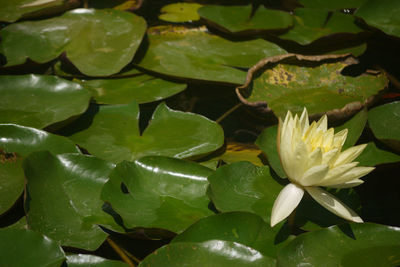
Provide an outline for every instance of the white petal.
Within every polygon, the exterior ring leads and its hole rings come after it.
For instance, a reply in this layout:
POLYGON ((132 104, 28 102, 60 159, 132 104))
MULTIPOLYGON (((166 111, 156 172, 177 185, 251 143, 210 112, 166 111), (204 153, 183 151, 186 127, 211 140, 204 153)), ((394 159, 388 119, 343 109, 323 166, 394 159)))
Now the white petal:
POLYGON ((302 135, 304 135, 307 130, 309 126, 309 122, 307 110, 308 109, 304 108, 300 118, 300 122, 302 130, 302 135))
POLYGON ((330 170, 324 181, 320 181, 323 182, 329 182, 339 178, 343 176, 344 174, 357 166, 358 162, 353 162, 346 164, 335 167, 331 169, 330 170))
POLYGON ((328 186, 345 183, 362 177, 366 175, 375 169, 374 167, 355 167, 335 179, 330 179, 323 182, 319 184, 323 186, 328 186))
POLYGON ((317 123, 317 129, 319 129, 323 131, 323 132, 327 131, 328 121, 327 117, 328 116, 324 115, 323 116, 317 123))
POLYGON ((333 144, 334 136, 334 130, 335 129, 331 128, 330 129, 326 131, 323 135, 323 139, 322 146, 326 148, 331 148, 333 144))
POLYGON ((313 152, 312 151, 309 155, 308 165, 307 168, 311 168, 312 166, 321 165, 323 156, 321 149, 321 148, 317 147, 313 152))
POLYGON ((340 153, 339 149, 335 148, 325 153, 323 153, 323 157, 322 162, 323 164, 327 164, 331 166, 333 165, 333 163, 339 154, 340 153))
POLYGON ((341 148, 345 142, 347 137, 348 131, 348 129, 345 129, 335 134, 334 137, 333 146, 335 147, 339 147, 341 148))
POLYGON ((287 174, 289 179, 295 180, 296 182, 300 183, 300 180, 307 169, 308 159, 308 151, 307 147, 303 141, 299 141, 294 152, 292 159, 291 158, 292 161, 287 163, 287 169, 285 169, 286 174, 287 174))
POLYGON ((368 144, 361 144, 363 145, 354 146, 342 152, 341 153, 335 162, 335 166, 341 165, 344 164, 351 162, 360 155, 367 145, 368 144))
POLYGON ((272 209, 271 220, 271 227, 275 225, 283 220, 291 214, 293 210, 297 207, 301 200, 304 194, 304 190, 300 187, 294 184, 290 183, 283 188, 275 201, 272 209))
POLYGON ((318 165, 311 168, 304 173, 303 177, 300 182, 300 184, 304 186, 308 186, 313 185, 323 180, 326 174, 328 173, 329 169, 329 165, 325 164, 321 165, 318 165))
POLYGON ((360 179, 354 179, 356 180, 352 180, 341 184, 334 185, 330 185, 329 187, 334 188, 340 188, 340 189, 344 188, 348 188, 357 186, 363 183, 364 183, 364 181, 360 179))
POLYGON ((306 190, 318 203, 336 215, 350 221, 362 223, 364 221, 352 210, 334 196, 323 190, 317 187, 307 187, 306 190))

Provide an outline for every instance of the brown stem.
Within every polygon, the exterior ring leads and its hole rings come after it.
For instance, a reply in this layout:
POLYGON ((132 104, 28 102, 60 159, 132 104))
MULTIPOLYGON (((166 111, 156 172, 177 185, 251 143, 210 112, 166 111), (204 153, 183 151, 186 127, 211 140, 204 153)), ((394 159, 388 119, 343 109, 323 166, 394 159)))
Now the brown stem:
POLYGON ((108 236, 107 241, 114 250, 121 258, 124 262, 125 262, 131 267, 135 267, 135 265, 127 255, 125 250, 121 248, 109 237, 108 236))
POLYGON ((230 109, 227 111, 222 115, 214 122, 219 123, 228 116, 232 113, 237 109, 243 105, 242 103, 238 103, 238 104, 234 106, 230 109))

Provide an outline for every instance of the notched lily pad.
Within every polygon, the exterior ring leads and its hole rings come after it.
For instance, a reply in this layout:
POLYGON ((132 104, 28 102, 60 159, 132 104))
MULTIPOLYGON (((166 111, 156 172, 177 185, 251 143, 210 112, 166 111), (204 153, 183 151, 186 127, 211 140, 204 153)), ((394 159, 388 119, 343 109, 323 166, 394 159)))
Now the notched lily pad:
POLYGON ((144 57, 136 62, 139 66, 149 70, 163 74, 182 78, 216 82, 221 82, 231 84, 242 84, 245 79, 245 72, 239 68, 247 68, 253 65, 261 58, 276 55, 285 54, 286 51, 274 44, 261 39, 252 40, 248 41, 234 42, 209 33, 205 27, 195 28, 164 26, 150 28, 148 31, 149 46, 144 57))
POLYGON ((218 27, 230 32, 237 33, 246 31, 250 31, 281 30, 290 27, 293 23, 292 15, 287 12, 277 10, 267 9, 263 5, 259 6, 257 10, 253 11, 252 5, 242 6, 230 6, 208 5, 199 9, 198 12, 200 16, 218 27))
POLYGON ((24 22, 12 24, 4 28, 0 32, 1 41, 0 46, 0 52, 7 58, 7 66, 13 66, 25 63, 28 58, 39 63, 44 63, 59 57, 64 51, 70 61, 84 74, 90 76, 107 76, 118 72, 131 61, 138 47, 145 32, 146 24, 144 19, 128 12, 110 9, 99 10, 89 9, 76 9, 65 13, 61 16, 44 20, 24 22))
POLYGON ((273 111, 276 116, 284 117, 288 109, 299 114, 305 106, 309 113, 316 117, 324 112, 333 119, 344 118, 353 114, 373 101, 375 95, 387 86, 387 78, 382 74, 373 75, 365 73, 356 77, 346 76, 340 72, 345 68, 358 62, 348 54, 340 55, 306 56, 294 54, 285 55, 266 58, 260 61, 249 70, 245 84, 235 89, 239 98, 244 104, 255 107, 264 112, 273 111))

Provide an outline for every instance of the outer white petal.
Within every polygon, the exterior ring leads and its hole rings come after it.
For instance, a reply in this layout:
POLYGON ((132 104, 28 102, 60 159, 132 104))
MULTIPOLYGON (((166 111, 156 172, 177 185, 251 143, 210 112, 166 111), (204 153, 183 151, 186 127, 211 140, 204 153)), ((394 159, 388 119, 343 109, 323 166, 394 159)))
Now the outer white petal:
POLYGON ((302 134, 303 136, 309 127, 309 123, 308 114, 306 108, 304 107, 303 111, 300 118, 300 123, 302 130, 302 134))
POLYGON ((334 179, 327 180, 319 184, 323 186, 328 186, 340 184, 348 182, 362 177, 366 175, 375 169, 374 167, 355 167, 342 175, 334 179))
POLYGON ((343 176, 344 174, 357 166, 358 162, 354 162, 350 163, 338 166, 331 169, 325 178, 325 180, 321 181, 321 186, 323 182, 329 182, 339 178, 343 176))
POLYGON ((323 190, 317 187, 305 187, 306 191, 321 205, 336 215, 350 221, 351 221, 360 223, 364 221, 352 210, 334 196, 323 190))
POLYGON ((309 186, 314 185, 320 181, 324 179, 329 170, 329 165, 325 164, 321 165, 318 165, 311 168, 305 172, 300 182, 301 185, 304 186, 309 186))
POLYGON ((341 184, 335 185, 331 185, 328 187, 335 188, 340 188, 340 189, 344 188, 348 188, 357 186, 363 183, 364 183, 364 181, 360 179, 354 179, 356 180, 352 180, 341 184))
POLYGON ((293 154, 292 161, 288 163, 288 167, 287 165, 285 171, 288 176, 288 178, 297 182, 300 183, 300 180, 307 169, 307 167, 309 156, 308 150, 306 145, 303 141, 299 141, 296 146, 296 148, 293 154))
POLYGON ((334 162, 337 157, 337 156, 339 153, 339 149, 335 148, 325 153, 323 153, 323 157, 322 162, 324 164, 333 165, 332 162, 334 162))
POLYGON ((357 146, 351 147, 341 153, 335 162, 335 166, 341 165, 344 164, 351 162, 360 155, 367 145, 368 144, 363 144, 357 146))
POLYGON ((291 214, 293 210, 297 207, 301 200, 304 194, 304 190, 300 187, 294 184, 290 183, 283 188, 275 201, 272 209, 271 220, 271 227, 272 227, 283 220, 291 214))
POLYGON ((334 147, 342 147, 345 142, 348 133, 348 129, 344 129, 334 135, 334 139, 333 144, 334 147))
POLYGON ((327 131, 328 121, 327 116, 325 115, 323 115, 317 123, 317 128, 323 131, 323 132, 327 131))

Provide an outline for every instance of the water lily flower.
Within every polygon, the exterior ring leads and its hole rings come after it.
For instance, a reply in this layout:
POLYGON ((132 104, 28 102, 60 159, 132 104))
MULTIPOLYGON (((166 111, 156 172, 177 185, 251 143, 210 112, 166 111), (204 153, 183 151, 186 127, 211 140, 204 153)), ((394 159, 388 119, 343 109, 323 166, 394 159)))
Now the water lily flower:
POLYGON ((356 167, 359 162, 353 162, 361 153, 365 149, 366 144, 355 146, 342 151, 341 150, 347 136, 347 129, 341 131, 335 134, 333 128, 327 129, 327 116, 325 115, 317 122, 309 123, 307 111, 305 108, 299 119, 297 114, 293 117, 289 110, 283 122, 279 118, 279 127, 277 139, 278 151, 283 168, 290 182, 289 184, 285 186, 279 194, 273 206, 271 218, 271 227, 280 222, 290 215, 300 202, 306 190, 311 197, 328 210, 336 215, 353 222, 362 222, 362 220, 357 214, 338 199, 319 187, 345 188, 357 186, 364 182, 359 178, 371 172, 375 168, 371 167, 356 167))

